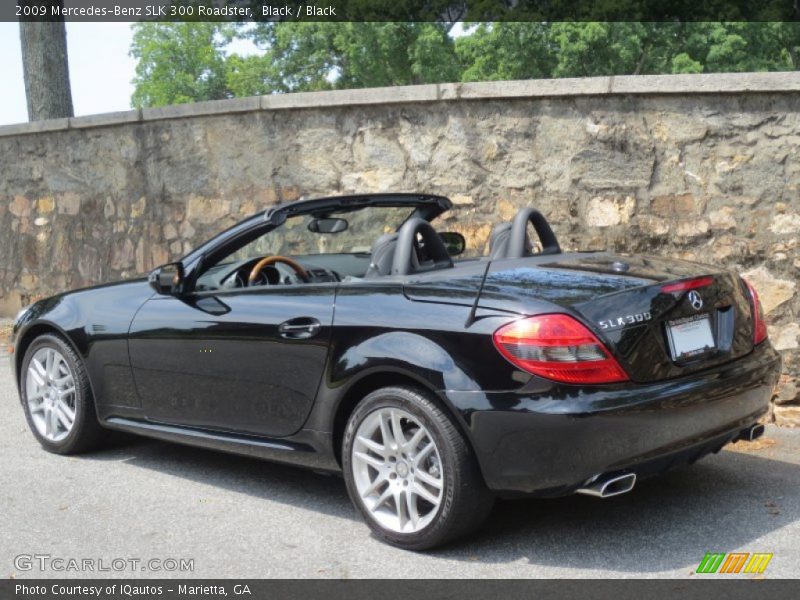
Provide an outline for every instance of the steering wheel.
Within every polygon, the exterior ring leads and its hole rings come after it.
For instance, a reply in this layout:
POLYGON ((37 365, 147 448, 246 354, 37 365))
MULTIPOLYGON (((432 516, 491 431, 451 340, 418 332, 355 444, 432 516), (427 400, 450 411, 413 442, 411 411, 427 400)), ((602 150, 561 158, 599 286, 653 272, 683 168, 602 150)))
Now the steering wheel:
POLYGON ((274 255, 259 260, 253 267, 250 272, 248 279, 248 287, 254 285, 261 271, 267 266, 277 263, 281 263, 285 264, 293 269, 298 277, 304 282, 308 282, 308 275, 305 269, 298 263, 292 259, 284 256, 274 255))

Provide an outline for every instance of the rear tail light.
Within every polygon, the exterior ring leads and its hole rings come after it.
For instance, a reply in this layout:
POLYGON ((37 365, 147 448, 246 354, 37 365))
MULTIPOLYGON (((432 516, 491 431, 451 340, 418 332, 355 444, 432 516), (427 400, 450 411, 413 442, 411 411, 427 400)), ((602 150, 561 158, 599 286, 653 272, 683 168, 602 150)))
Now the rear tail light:
POLYGON ((513 322, 498 329, 493 336, 495 345, 500 353, 514 365, 528 372, 555 381, 574 384, 594 384, 627 381, 629 377, 596 336, 577 320, 565 314, 548 314, 528 318, 513 322))
POLYGON ((756 291, 751 284, 746 281, 745 282, 750 293, 754 327, 754 344, 756 345, 766 340, 768 336, 767 328, 765 323, 763 309, 756 291))

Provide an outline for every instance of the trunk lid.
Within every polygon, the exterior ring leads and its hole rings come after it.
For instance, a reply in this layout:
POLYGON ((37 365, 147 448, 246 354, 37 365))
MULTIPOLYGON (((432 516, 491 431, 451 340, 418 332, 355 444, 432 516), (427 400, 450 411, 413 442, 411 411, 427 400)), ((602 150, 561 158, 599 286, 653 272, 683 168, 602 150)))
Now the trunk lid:
MULTIPOLYGON (((493 261, 479 307, 512 311, 522 314, 538 314, 552 310, 553 304, 577 313, 609 348, 634 382, 651 382, 680 376, 732 360, 751 352, 753 344, 753 323, 748 293, 738 275, 713 266, 667 258, 622 256, 605 253, 578 253, 493 261), (691 289, 671 289, 672 283, 700 280, 704 285, 691 289)), ((442 281, 418 281, 406 285, 406 293, 412 300, 472 305, 483 269, 464 269, 463 277, 457 277, 457 268, 449 271, 452 276, 442 281)))

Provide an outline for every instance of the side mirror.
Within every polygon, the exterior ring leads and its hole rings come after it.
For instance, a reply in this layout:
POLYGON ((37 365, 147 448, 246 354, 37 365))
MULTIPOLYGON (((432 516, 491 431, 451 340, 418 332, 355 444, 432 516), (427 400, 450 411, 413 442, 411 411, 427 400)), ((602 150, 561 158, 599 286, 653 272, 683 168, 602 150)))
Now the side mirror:
POLYGON ((444 243, 448 253, 451 256, 457 256, 463 253, 466 248, 466 242, 465 238, 461 233, 455 232, 439 232, 439 236, 444 243))
POLYGON ((148 281, 151 287, 158 293, 164 295, 176 295, 180 293, 183 282, 183 269, 181 263, 169 263, 156 268, 148 275, 148 281))

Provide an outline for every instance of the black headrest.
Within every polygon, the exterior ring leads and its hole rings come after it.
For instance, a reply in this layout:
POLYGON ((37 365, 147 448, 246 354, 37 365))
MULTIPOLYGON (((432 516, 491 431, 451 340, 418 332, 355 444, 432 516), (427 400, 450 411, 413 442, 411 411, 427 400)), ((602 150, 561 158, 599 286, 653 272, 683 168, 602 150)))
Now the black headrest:
POLYGON ((556 254, 561 252, 557 239, 545 217, 538 211, 529 207, 519 210, 511 223, 504 223, 496 226, 490 235, 489 242, 489 255, 491 259, 514 258, 529 256, 533 253, 533 245, 528 234, 528 223, 532 224, 542 246, 541 254, 556 254))
POLYGON ((395 252, 391 274, 398 275, 405 275, 428 270, 453 267, 452 259, 443 241, 429 222, 417 217, 412 217, 405 222, 398 232, 397 246, 395 252), (427 259, 424 264, 419 264, 416 245, 417 236, 420 236, 424 245, 424 253, 427 259))
POLYGON ((531 254, 532 246, 527 231, 528 222, 532 224, 542 246, 541 254, 557 254, 561 252, 557 239, 545 217, 537 210, 530 207, 520 209, 512 222, 511 232, 505 258, 519 258, 531 254))
POLYGON ((398 238, 398 233, 388 233, 380 236, 374 243, 371 250, 371 261, 368 269, 365 274, 365 278, 380 276, 385 275, 389 275, 391 271, 398 238))
POLYGON ((493 259, 497 258, 501 258, 505 256, 512 227, 511 223, 501 223, 493 229, 489 237, 489 257, 493 259))

